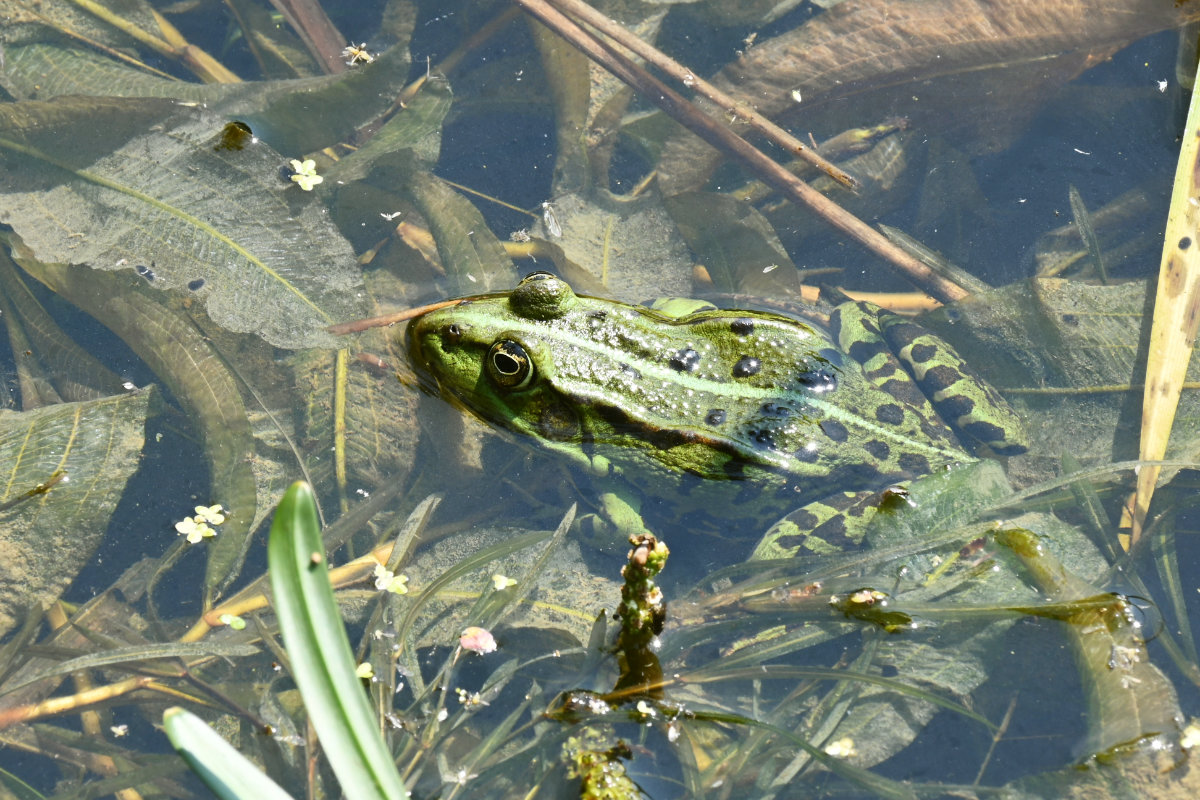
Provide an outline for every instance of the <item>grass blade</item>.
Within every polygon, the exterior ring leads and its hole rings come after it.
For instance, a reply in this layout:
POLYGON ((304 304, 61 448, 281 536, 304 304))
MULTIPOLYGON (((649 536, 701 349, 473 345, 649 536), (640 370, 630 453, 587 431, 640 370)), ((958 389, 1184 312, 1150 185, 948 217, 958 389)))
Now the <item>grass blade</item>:
POLYGON ((307 711, 336 776, 346 795, 357 799, 384 798, 400 800, 407 794, 357 676, 348 638, 330 584, 312 489, 299 481, 288 490, 277 509, 269 537, 268 562, 274 604, 293 676, 301 692, 307 711))
POLYGON ((171 707, 164 712, 163 721, 166 732, 174 748, 215 795, 223 800, 292 800, 288 794, 197 716, 179 707, 171 707))

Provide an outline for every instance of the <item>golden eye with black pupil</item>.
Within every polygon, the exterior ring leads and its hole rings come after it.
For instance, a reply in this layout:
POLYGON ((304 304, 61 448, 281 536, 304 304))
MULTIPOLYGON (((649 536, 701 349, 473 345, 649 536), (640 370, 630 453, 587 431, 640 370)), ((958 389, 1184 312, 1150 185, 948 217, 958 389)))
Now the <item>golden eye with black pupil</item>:
POLYGON ((486 367, 489 376, 501 389, 518 390, 528 387, 533 377, 533 366, 525 349, 519 344, 510 340, 499 340, 494 343, 487 354, 486 367))

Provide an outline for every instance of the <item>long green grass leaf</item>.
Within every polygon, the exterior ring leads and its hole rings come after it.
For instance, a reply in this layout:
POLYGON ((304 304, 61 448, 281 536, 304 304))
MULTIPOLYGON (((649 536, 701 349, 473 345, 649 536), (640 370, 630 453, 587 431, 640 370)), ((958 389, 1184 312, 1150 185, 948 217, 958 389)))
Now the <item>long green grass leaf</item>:
POLYGON ((330 584, 312 490, 307 484, 297 482, 287 491, 277 510, 269 536, 268 561, 274 605, 293 674, 305 703, 305 707, 345 795, 357 799, 386 798, 399 800, 407 795, 391 755, 378 730, 378 724, 356 675, 349 642, 330 584))
POLYGON ((222 800, 291 800, 289 795, 198 717, 180 707, 171 707, 164 712, 164 726, 172 745, 209 789, 222 800))

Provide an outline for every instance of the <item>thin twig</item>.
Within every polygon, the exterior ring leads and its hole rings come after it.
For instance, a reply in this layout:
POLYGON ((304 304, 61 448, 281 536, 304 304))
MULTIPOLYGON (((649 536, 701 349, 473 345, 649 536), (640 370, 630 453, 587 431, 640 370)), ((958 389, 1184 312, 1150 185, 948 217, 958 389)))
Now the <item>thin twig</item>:
POLYGON ((785 130, 750 107, 736 100, 612 20, 580 0, 547 0, 550 4, 567 14, 576 17, 623 46, 686 86, 694 90, 736 118, 743 120, 769 140, 821 170, 843 186, 853 189, 859 184, 857 180, 785 130))
POLYGON ((912 281, 939 299, 949 303, 969 294, 961 287, 937 274, 927 266, 887 240, 883 235, 811 187, 719 122, 699 112, 683 97, 604 41, 599 39, 543 0, 513 0, 519 5, 584 53, 709 144, 731 155, 765 182, 826 220, 831 225, 857 241, 898 268, 912 281))
POLYGON ((204 81, 210 83, 238 83, 240 79, 209 54, 194 45, 187 44, 180 34, 168 25, 167 30, 171 31, 170 37, 175 43, 151 34, 94 0, 71 0, 79 7, 165 57, 176 59, 204 81))

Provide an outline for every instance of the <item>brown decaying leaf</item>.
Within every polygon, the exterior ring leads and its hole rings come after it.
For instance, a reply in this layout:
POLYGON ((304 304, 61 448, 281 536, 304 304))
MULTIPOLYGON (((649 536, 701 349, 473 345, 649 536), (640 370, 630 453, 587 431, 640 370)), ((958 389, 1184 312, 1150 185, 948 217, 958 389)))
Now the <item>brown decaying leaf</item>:
MULTIPOLYGON (((1173 189, 1155 301, 1153 322, 1147 359, 1139 457, 1143 461, 1160 461, 1166 452, 1200 319, 1200 210, 1195 203, 1200 191, 1200 103, 1193 94, 1173 189)), ((1137 543, 1160 472, 1159 466, 1142 466, 1139 471, 1130 545, 1137 543)))
MULTIPOLYGON (((803 115, 798 127, 814 129, 814 112, 832 111, 832 101, 880 91, 856 102, 836 104, 838 111, 857 108, 876 118, 899 114, 910 118, 916 126, 946 134, 956 128, 971 136, 977 149, 993 149, 1015 134, 1050 91, 1135 39, 1181 24, 1200 15, 1194 3, 1178 8, 1166 0, 906 0, 847 0, 807 24, 753 47, 714 77, 713 84, 772 118, 793 110, 803 115)), ((669 194, 701 184, 719 161, 719 155, 688 134, 669 141, 660 164, 660 183, 669 194)))

